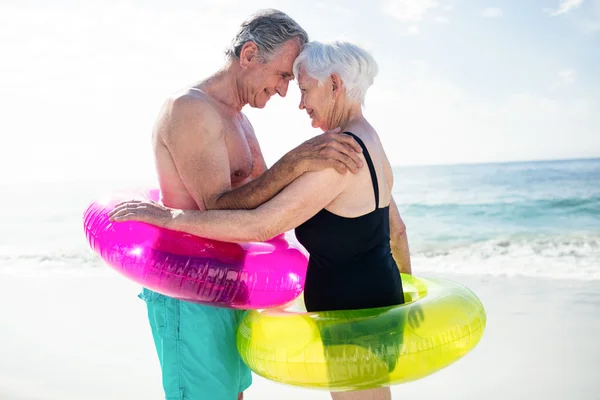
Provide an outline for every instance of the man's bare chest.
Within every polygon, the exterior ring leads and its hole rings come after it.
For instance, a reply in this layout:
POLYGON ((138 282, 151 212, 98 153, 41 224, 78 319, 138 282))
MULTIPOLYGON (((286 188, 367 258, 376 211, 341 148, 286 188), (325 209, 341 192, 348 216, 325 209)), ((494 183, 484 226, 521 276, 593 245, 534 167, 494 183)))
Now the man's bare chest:
POLYGON ((246 130, 244 126, 234 126, 225 135, 226 144, 228 151, 231 180, 233 185, 248 178, 252 173, 254 166, 253 154, 251 146, 252 146, 248 139, 251 133, 246 130))

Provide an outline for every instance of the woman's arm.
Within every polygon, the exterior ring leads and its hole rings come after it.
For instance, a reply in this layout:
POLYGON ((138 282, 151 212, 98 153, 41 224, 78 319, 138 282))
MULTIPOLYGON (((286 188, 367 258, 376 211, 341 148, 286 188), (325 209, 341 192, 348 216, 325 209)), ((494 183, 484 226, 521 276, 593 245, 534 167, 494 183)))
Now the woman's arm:
POLYGON ((412 274, 411 262, 409 249, 406 230, 406 226, 401 217, 393 196, 390 200, 390 205, 389 209, 390 215, 390 238, 392 254, 396 262, 401 273, 412 274))
MULTIPOLYGON (((390 198, 389 210, 390 232, 390 244, 393 257, 401 273, 412 274, 411 260, 406 230, 406 226, 400 215, 398 208, 392 195, 390 198)), ((388 183, 391 192, 394 184, 393 173, 391 165, 384 150, 383 149, 384 167, 388 179, 388 183)))
POLYGON ((298 226, 309 219, 333 201, 342 192, 346 178, 331 168, 323 171, 307 173, 299 177, 268 202, 253 210, 216 210, 202 211, 194 210, 178 212, 165 226, 168 229, 187 232, 201 237, 230 242, 264 241, 298 226))
POLYGON ((296 227, 305 222, 333 201, 344 189, 348 178, 331 168, 322 171, 305 173, 295 180, 272 199, 255 209, 247 210, 175 210, 159 205, 146 202, 131 202, 118 205, 110 215, 111 220, 118 221, 136 220, 210 239, 232 242, 265 241, 296 227))

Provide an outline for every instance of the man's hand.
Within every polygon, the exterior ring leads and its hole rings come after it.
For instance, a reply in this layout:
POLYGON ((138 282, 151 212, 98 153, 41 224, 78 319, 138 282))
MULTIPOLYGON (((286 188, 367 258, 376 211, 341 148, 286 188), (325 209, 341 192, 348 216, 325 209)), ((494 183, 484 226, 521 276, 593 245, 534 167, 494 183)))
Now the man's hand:
POLYGON ((345 134, 340 134, 341 128, 335 128, 311 139, 303 143, 291 151, 285 156, 291 164, 295 170, 301 174, 306 172, 317 171, 332 167, 342 174, 346 173, 348 169, 353 173, 357 173, 363 164, 357 153, 362 153, 362 149, 355 139, 349 135, 345 134))

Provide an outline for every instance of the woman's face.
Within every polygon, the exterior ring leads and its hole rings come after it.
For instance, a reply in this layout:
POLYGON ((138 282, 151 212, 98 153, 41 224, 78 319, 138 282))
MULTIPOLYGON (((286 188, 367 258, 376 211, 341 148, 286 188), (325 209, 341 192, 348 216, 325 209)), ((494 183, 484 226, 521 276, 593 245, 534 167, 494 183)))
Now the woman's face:
POLYGON ((306 110, 311 120, 312 127, 321 129, 324 131, 331 129, 328 125, 334 104, 334 99, 329 80, 320 86, 317 80, 309 76, 305 73, 304 68, 300 68, 297 79, 301 94, 301 98, 299 106, 300 110, 306 110))

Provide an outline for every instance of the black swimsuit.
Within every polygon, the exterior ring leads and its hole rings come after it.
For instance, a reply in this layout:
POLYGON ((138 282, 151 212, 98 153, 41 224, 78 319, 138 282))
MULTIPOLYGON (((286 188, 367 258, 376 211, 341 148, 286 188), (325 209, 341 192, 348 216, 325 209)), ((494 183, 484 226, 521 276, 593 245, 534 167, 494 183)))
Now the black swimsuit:
POLYGON ((369 168, 375 195, 375 209, 371 212, 355 218, 342 217, 323 209, 310 219, 295 229, 297 238, 310 254, 305 286, 304 297, 307 311, 322 311, 364 309, 389 306, 404 303, 402 284, 398 268, 391 252, 389 226, 389 206, 379 208, 379 190, 376 172, 366 147, 360 138, 349 132, 344 132, 353 136, 363 149, 363 153, 369 168))

